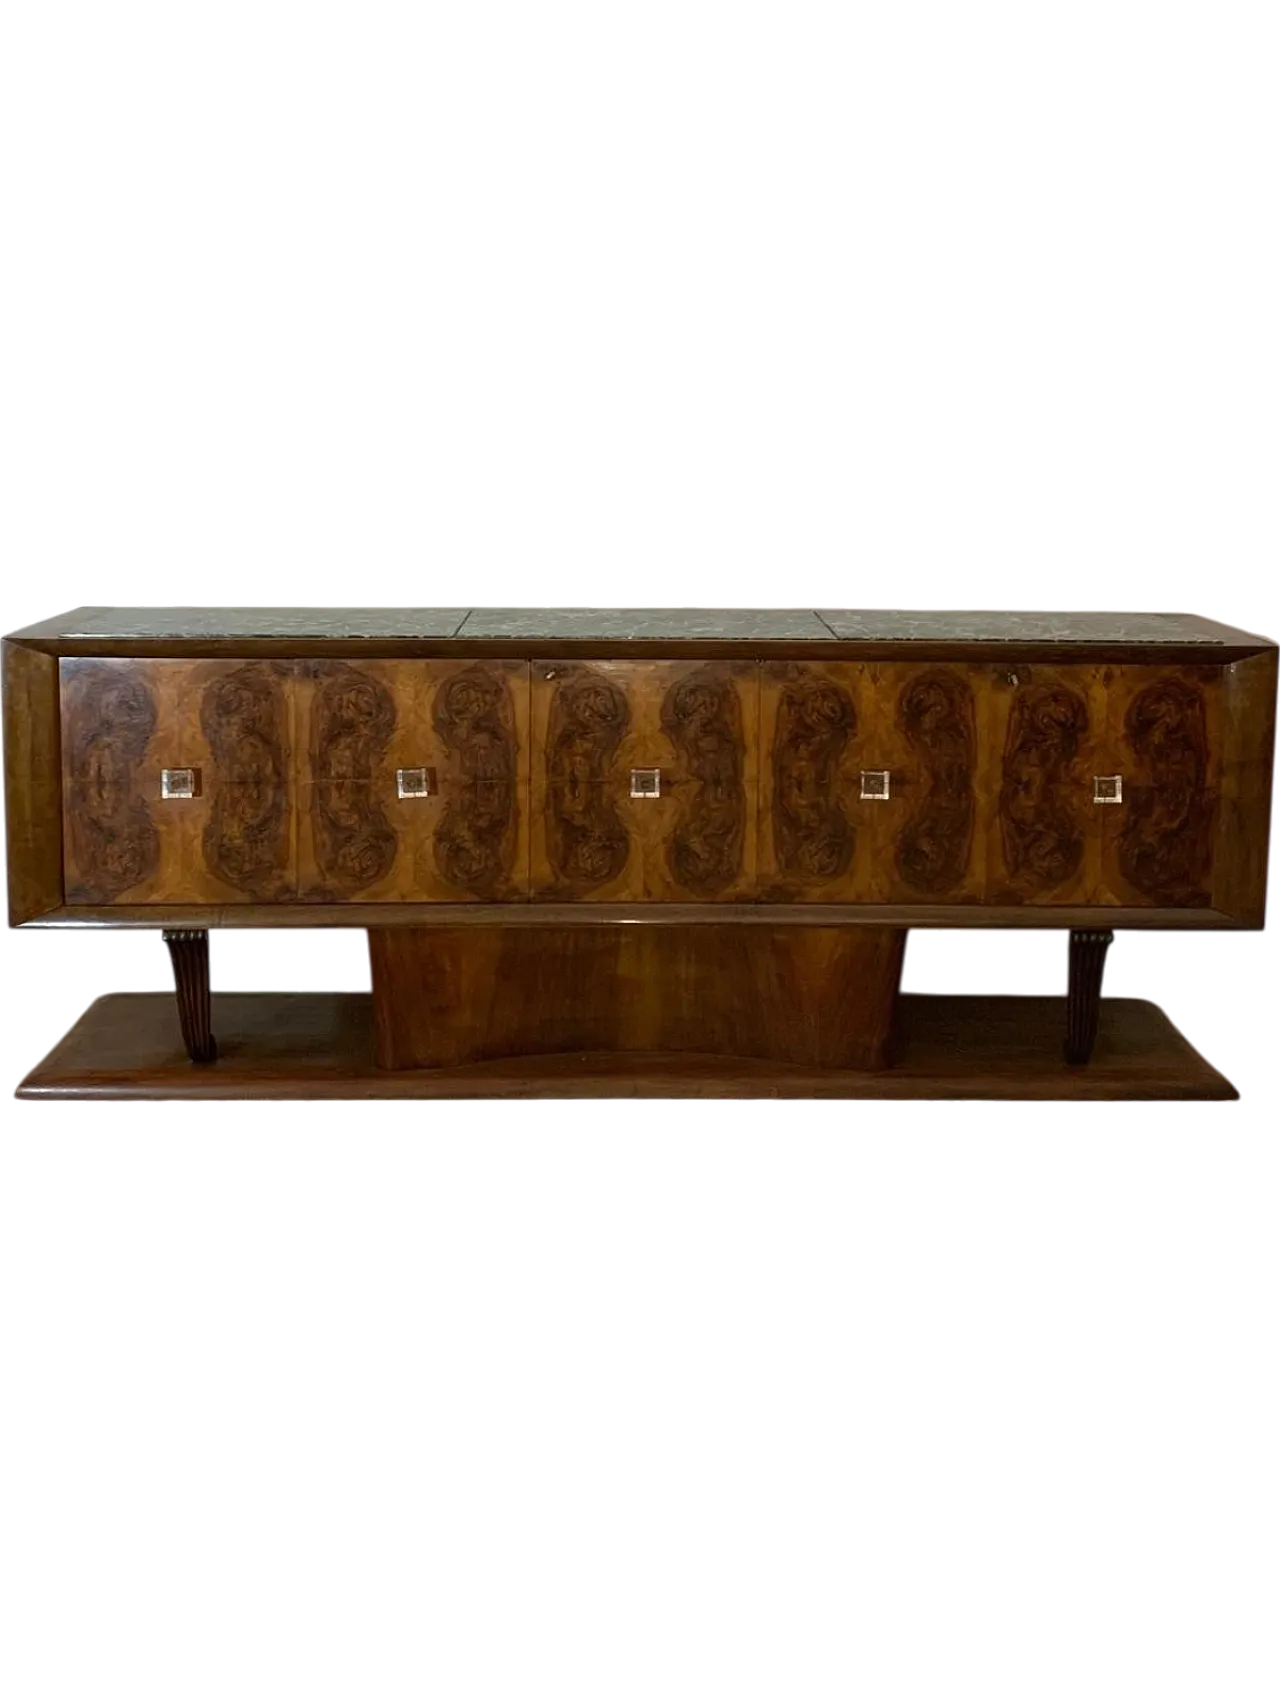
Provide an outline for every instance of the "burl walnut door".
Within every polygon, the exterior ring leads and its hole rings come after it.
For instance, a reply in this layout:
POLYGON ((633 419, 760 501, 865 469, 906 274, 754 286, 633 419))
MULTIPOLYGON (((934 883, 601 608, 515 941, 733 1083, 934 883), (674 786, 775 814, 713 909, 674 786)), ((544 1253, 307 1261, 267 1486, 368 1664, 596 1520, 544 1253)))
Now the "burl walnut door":
POLYGON ((804 662, 762 666, 760 841, 761 895, 766 900, 853 902, 960 902, 980 899, 984 851, 978 824, 985 760, 981 726, 981 675, 973 669, 952 666, 804 662))
POLYGON ((758 712, 758 668, 753 662, 594 662, 536 663, 533 668, 532 878, 534 899, 708 901, 750 897, 755 887, 758 712))
POLYGON ((314 660, 300 666, 299 741, 303 777, 299 798, 299 893, 306 901, 522 901, 528 894, 529 665, 522 661, 314 660))
POLYGON ((72 903, 271 902, 291 898, 295 879, 292 667, 262 660, 246 662, 70 658, 60 661, 66 898, 72 903))
POLYGON ((1021 665, 992 671, 991 703, 994 744, 999 754, 995 820, 990 829, 987 898, 992 903, 1132 906, 1210 906, 1213 845, 1221 771, 1221 673, 1214 668, 1112 665, 1062 667, 1021 665))
POLYGON ((1171 907, 1206 907, 1212 904, 1214 841, 1222 781, 1222 672, 1211 666, 1123 666, 1108 668, 1108 771, 1119 778, 1120 800, 1099 808, 1103 818, 1102 858, 1103 898, 1108 904, 1171 907))
POLYGON ((1095 798, 1101 792, 1095 779, 1113 769, 1109 744, 1109 670, 1092 666, 1019 665, 990 667, 987 692, 994 763, 987 817, 987 899, 991 904, 1082 905, 1103 904, 1102 849, 1109 807, 1095 798))

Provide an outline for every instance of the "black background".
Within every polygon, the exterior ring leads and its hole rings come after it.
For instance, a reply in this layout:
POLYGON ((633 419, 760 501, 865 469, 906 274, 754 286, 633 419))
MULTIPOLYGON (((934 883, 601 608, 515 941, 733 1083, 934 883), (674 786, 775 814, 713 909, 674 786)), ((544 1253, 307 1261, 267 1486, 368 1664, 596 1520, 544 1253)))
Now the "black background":
MULTIPOLYGON (((1275 1022, 1275 933, 1272 916, 1264 932, 1173 932, 1118 936, 1108 977, 1110 990, 1151 994, 1169 1004, 1188 1033, 1246 1089, 1251 1107, 1276 1103, 1280 1045, 1275 1022)), ((50 937, 2 928, 3 982, 10 996, 3 1033, 10 1082, 46 1048, 92 992, 167 985, 167 970, 158 937, 50 937)), ((1061 990, 1066 953, 1062 935, 973 935, 913 936, 908 984, 921 990, 1061 990)), ((217 935, 214 974, 222 985, 348 987, 368 982, 361 935, 217 935)), ((1229 599, 1209 612, 1256 626, 1267 633, 1280 633, 1280 609, 1229 599)), ((44 598, 38 606, 0 611, 6 627, 71 600, 44 598)))

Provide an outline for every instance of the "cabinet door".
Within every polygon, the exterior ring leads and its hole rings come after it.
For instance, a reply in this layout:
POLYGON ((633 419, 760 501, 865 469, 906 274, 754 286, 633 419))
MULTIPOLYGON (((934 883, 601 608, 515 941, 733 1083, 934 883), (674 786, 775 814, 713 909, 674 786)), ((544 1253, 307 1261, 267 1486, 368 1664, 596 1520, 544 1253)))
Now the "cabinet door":
POLYGON ((973 902, 982 899, 986 848, 979 827, 980 802, 986 793, 985 672, 972 666, 873 664, 864 666, 863 731, 859 757, 868 779, 862 788, 869 858, 867 900, 928 904, 973 902))
POLYGON ((314 660, 301 666, 299 709, 301 764, 299 827, 300 896, 307 901, 520 901, 528 894, 528 664, 522 661, 314 660))
POLYGON ((292 667, 268 661, 207 661, 74 658, 60 661, 62 721, 66 896, 69 902, 273 902, 291 898, 295 882, 292 667))
POLYGON ((993 766, 986 809, 987 857, 986 899, 993 904, 1098 904, 1102 887, 1102 845, 1107 809, 1095 801, 1095 777, 1108 769, 1108 685, 1101 667, 1024 665, 991 667, 986 688, 993 766))
POLYGON ((725 900, 750 896, 755 885, 758 716, 758 668, 754 663, 610 661, 585 663, 538 663, 533 670, 532 870, 534 899, 725 900))
POLYGON ((761 898, 768 901, 847 902, 871 897, 868 806, 861 798, 861 769, 868 722, 866 667, 853 662, 765 662, 760 674, 760 793, 758 848, 761 898))
POLYGON ((763 665, 761 676, 761 749, 760 867, 762 896, 780 901, 964 903, 981 899, 985 851, 980 826, 986 768, 984 671, 952 666, 806 662, 763 665))
POLYGON ((1174 907, 1211 906, 1213 850, 1222 773, 1222 675, 1212 667, 1117 666, 1107 670, 1109 772, 1120 778, 1120 801, 1099 808, 1104 820, 1102 854, 1104 899, 1110 904, 1174 907))

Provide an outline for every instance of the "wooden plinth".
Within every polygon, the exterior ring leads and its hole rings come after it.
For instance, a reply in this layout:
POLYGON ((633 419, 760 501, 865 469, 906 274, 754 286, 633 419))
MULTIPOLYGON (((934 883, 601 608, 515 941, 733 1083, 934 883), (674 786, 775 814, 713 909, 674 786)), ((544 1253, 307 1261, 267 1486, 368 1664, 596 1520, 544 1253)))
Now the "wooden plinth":
POLYGON ((91 1099, 364 1099, 523 1097, 835 1097, 864 1099, 1137 1100, 1229 1100, 1238 1093, 1198 1055, 1155 1005, 1126 998, 1102 1001, 1096 1048, 1089 1066, 1067 1066, 1062 1057, 1067 1004, 1063 998, 903 995, 900 1000, 892 1066, 877 1072, 814 1068, 721 1056, 665 1053, 543 1055, 446 1069, 383 1072, 376 1066, 372 1001, 366 994, 214 994, 212 1015, 220 1053, 215 1063, 193 1065, 186 1054, 172 993, 107 995, 95 1003, 18 1090, 19 1097, 91 1099))
POLYGON ((530 1056, 613 1052, 700 1053, 826 1068, 872 1069, 887 1066, 906 938, 904 929, 751 926, 731 923, 649 929, 646 925, 530 930, 502 927, 369 930, 376 1059, 385 1069, 436 1068, 530 1056))

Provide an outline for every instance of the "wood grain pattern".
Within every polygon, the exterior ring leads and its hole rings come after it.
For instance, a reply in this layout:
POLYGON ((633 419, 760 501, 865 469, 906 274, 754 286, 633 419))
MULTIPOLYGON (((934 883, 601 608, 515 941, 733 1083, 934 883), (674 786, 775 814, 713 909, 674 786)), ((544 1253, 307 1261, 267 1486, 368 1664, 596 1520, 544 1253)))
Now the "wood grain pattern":
POLYGON ((729 900, 754 893, 756 858, 755 812, 758 760, 758 673, 754 665, 726 663, 630 663, 615 661, 586 664, 558 661, 533 673, 533 895, 539 899, 729 900), (659 798, 631 798, 630 772, 653 767, 662 773, 659 798))
POLYGON ((389 1069, 446 1065, 511 1056, 585 1050, 705 1051, 812 1065, 876 1068, 887 1062, 905 939, 902 931, 709 925, 653 932, 637 927, 603 929, 576 927, 555 931, 423 929, 370 931, 374 1018, 379 1065, 389 1069))
POLYGON ((762 665, 761 729, 774 763, 763 768, 761 782, 761 892, 765 899, 838 903, 937 902, 976 904, 983 899, 986 827, 979 819, 979 803, 988 797, 990 671, 938 666, 826 663, 809 666, 762 665), (814 828, 834 868, 828 877, 811 877, 787 864, 786 812, 778 809, 788 787, 793 791, 792 815, 814 828), (862 772, 888 772, 889 798, 863 797, 862 772), (814 741, 805 707, 809 695, 831 731, 814 741), (792 683, 803 691, 798 703, 792 695, 792 683), (792 730, 802 732, 793 752, 792 730))
POLYGON ((395 660, 318 660, 304 668, 300 714, 307 731, 307 775, 300 784, 300 894, 306 901, 512 901, 528 897, 528 664, 509 660, 451 664, 395 660), (398 769, 428 769, 435 783, 428 796, 401 798, 397 786, 398 769))
POLYGON ((534 670, 522 659, 311 658, 306 661, 71 657, 61 660, 64 896, 44 889, 45 913, 135 906, 504 904, 777 903, 918 907, 917 923, 954 904, 985 908, 982 922, 1002 923, 1002 909, 1063 907, 1064 924, 1105 905, 1154 911, 1200 927, 1260 920, 1269 807, 1275 652, 1217 670, 1206 666, 905 663, 818 656, 756 664, 724 659, 552 660, 534 670), (165 765, 201 769, 205 787, 195 801, 161 801, 157 778, 165 765), (395 770, 433 767, 439 784, 429 800, 397 797, 395 770), (1123 811, 1093 804, 1093 774, 1125 776, 1123 811), (659 799, 630 798, 631 768, 662 770, 659 799), (859 798, 861 769, 890 772, 889 801, 859 798))
POLYGON ((1024 666, 1013 671, 994 671, 989 691, 992 744, 1000 753, 994 814, 988 819, 988 871, 986 893, 989 902, 1081 903, 1096 898, 1100 884, 1103 813, 1093 800, 1093 776, 1115 772, 1105 750, 1107 714, 1105 684, 1099 671, 1089 667, 1071 670, 1024 666))
POLYGON ((142 670, 105 660, 86 663, 64 677, 63 717, 66 788, 67 897, 76 902, 111 902, 124 895, 154 886, 160 871, 160 837, 140 785, 142 766, 158 721, 157 700, 142 670))
POLYGON ((295 892, 292 730, 292 666, 259 661, 241 663, 152 660, 63 659, 61 665, 67 899, 74 902, 125 901, 283 902, 295 892), (192 768, 200 773, 200 793, 193 799, 162 798, 160 773, 167 768, 192 768))
POLYGON ((396 697, 381 672, 336 661, 311 666, 306 675, 311 685, 307 722, 308 775, 302 793, 310 834, 303 863, 302 894, 336 900, 375 891, 393 870, 399 842, 388 816, 391 773, 386 764, 387 749, 401 713, 396 697))
MULTIPOLYGON (((600 672, 584 666, 564 668, 550 698, 544 753, 538 774, 544 781, 544 797, 537 815, 544 835, 549 884, 567 897, 612 889, 627 867, 630 838, 619 811, 616 757, 632 717, 623 686, 600 672)), ((556 680, 555 672, 546 674, 544 680, 556 680)))
POLYGON ((677 817, 666 848, 667 868, 677 891, 699 897, 715 897, 729 889, 742 873, 744 844, 748 820, 748 803, 744 780, 748 756, 738 684, 718 666, 709 665, 672 683, 662 702, 661 725, 683 771, 684 787, 677 795, 677 817))
POLYGON ((900 996, 894 1060, 884 1072, 798 1067, 776 1062, 675 1052, 591 1053, 511 1059, 450 1069, 389 1072, 375 1064, 371 997, 362 993, 215 994, 212 1007, 221 1057, 214 1066, 196 1069, 187 1061, 171 994, 131 993, 100 998, 18 1089, 19 1097, 35 1100, 147 1100, 531 1098, 834 1098, 866 1100, 1234 1100, 1237 1094, 1149 1001, 1103 1000, 1097 1042, 1089 1067, 1068 1067, 1061 1056, 1066 1002, 1053 997, 900 996))
POLYGON ((210 808, 201 839, 208 870, 231 889, 263 901, 292 895, 294 888, 292 816, 294 809, 288 684, 279 669, 262 662, 250 662, 209 680, 200 698, 200 723, 209 751, 210 808))
POLYGON ((1272 778, 1276 747, 1277 653, 1272 650, 1230 665, 1223 672, 1222 778, 1214 860, 1214 905, 1246 928, 1261 929, 1265 923, 1267 878, 1271 825, 1272 778))
POLYGON ((897 722, 925 775, 923 795, 896 841, 896 866, 904 885, 919 894, 946 894, 962 885, 969 867, 974 836, 977 741, 974 695, 970 682, 956 670, 939 668, 918 673, 904 687, 898 699, 897 722))
POLYGON ((876 902, 975 903, 982 899, 985 870, 985 837, 976 834, 976 797, 987 789, 986 671, 961 666, 919 666, 875 663, 855 666, 860 725, 857 746, 859 768, 890 773, 890 799, 858 801, 857 898, 876 902))
POLYGON ((762 748, 759 853, 762 892, 772 899, 848 899, 858 891, 855 858, 857 843, 857 672, 849 666, 774 664, 762 667, 760 727, 762 748))
POLYGON ((1125 777, 1123 807, 1112 812, 1104 847, 1105 874, 1111 895, 1121 903, 1140 900, 1176 908, 1205 906, 1211 901, 1213 847, 1221 764, 1221 672, 1127 668, 1115 671, 1111 694, 1111 744, 1122 756, 1117 768, 1125 777))
POLYGON ((56 910, 64 901, 59 686, 55 659, 8 640, 3 645, 3 728, 5 763, 5 805, 8 860, 9 924, 19 926, 56 910))

